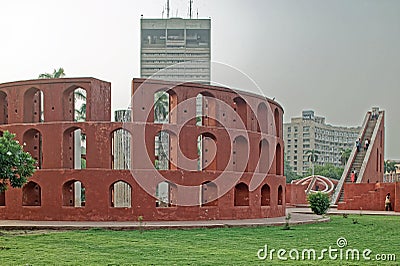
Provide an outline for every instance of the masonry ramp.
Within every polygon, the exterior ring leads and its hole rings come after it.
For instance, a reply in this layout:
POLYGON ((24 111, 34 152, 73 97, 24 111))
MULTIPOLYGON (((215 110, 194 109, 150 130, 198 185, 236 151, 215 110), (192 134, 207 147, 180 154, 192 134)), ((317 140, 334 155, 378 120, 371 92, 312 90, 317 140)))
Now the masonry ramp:
POLYGON ((365 116, 362 128, 360 131, 358 138, 361 139, 361 148, 359 152, 358 152, 355 144, 353 148, 352 152, 349 158, 345 167, 341 178, 338 184, 332 197, 331 204, 335 205, 343 201, 344 197, 344 183, 348 183, 351 182, 351 172, 355 170, 356 176, 356 183, 362 182, 364 170, 370 154, 369 149, 365 150, 364 147, 365 140, 368 139, 370 143, 369 146, 372 147, 374 142, 377 141, 376 133, 383 118, 383 112, 375 111, 369 111, 365 116))

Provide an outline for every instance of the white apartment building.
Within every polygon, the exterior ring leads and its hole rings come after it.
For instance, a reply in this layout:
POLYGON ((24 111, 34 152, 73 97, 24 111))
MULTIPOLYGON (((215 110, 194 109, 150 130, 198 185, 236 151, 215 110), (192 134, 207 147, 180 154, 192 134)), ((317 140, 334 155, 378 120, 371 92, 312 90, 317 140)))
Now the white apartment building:
POLYGON ((314 111, 310 110, 302 112, 302 117, 297 117, 291 118, 291 123, 284 123, 285 156, 289 164, 298 175, 302 175, 306 174, 311 165, 306 154, 307 150, 315 150, 319 152, 316 164, 323 165, 328 163, 337 166, 343 166, 340 160, 342 149, 353 148, 361 127, 351 127, 335 126, 325 123, 325 117, 314 116, 314 111))

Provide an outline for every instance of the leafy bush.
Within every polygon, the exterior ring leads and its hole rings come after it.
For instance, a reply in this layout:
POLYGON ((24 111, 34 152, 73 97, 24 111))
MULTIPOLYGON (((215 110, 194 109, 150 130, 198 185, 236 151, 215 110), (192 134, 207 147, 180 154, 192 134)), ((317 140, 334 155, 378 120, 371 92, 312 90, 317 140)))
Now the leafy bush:
POLYGON ((23 151, 22 147, 17 140, 14 139, 15 135, 5 130, 0 138, 0 192, 6 190, 8 184, 12 187, 20 188, 26 183, 28 178, 34 173, 35 169, 35 164, 36 162, 29 153, 23 151))
POLYGON ((325 214, 327 211, 330 205, 330 202, 329 195, 325 193, 319 192, 315 193, 310 193, 307 197, 307 199, 310 205, 311 209, 315 214, 320 215, 325 214))

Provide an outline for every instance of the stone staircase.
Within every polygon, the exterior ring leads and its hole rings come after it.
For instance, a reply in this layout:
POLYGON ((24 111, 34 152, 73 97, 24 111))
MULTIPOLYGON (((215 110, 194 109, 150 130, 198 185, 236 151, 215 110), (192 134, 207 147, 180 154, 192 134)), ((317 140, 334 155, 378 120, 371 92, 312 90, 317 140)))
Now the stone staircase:
MULTIPOLYGON (((365 150, 364 149, 364 144, 366 139, 369 139, 370 143, 370 146, 372 146, 372 136, 377 123, 377 119, 370 119, 369 117, 367 124, 366 123, 366 128, 362 137, 361 140, 362 145, 361 146, 360 152, 356 152, 355 157, 352 164, 351 164, 349 168, 345 169, 346 172, 347 170, 347 174, 345 178, 344 183, 350 183, 351 181, 351 173, 354 169, 355 170, 357 174, 356 178, 357 178, 356 182, 358 183, 362 181, 362 176, 359 176, 367 151, 365 150)), ((344 186, 342 186, 340 191, 338 203, 343 202, 344 198, 344 186)), ((349 158, 350 161, 353 158, 349 158)))

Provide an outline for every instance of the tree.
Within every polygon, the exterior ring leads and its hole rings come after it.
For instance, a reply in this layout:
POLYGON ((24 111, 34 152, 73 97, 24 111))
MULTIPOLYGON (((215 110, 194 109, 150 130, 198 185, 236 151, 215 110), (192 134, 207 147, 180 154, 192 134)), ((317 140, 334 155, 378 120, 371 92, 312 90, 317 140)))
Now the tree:
MULTIPOLYGON (((159 123, 168 123, 169 119, 168 117, 169 113, 169 94, 164 91, 159 91, 154 94, 154 122, 159 123)), ((158 136, 156 144, 158 148, 157 153, 157 158, 155 162, 155 168, 162 170, 168 169, 169 159, 168 146, 169 148, 169 136, 167 132, 161 131, 158 136)))
POLYGON ((330 202, 329 195, 326 193, 319 192, 315 193, 312 193, 308 194, 307 199, 308 203, 309 202, 311 209, 314 213, 318 215, 322 215, 326 213, 329 208, 330 204, 330 202))
POLYGON ((314 176, 314 163, 317 162, 318 158, 318 154, 320 154, 320 152, 313 149, 311 150, 307 150, 305 153, 307 156, 308 161, 311 162, 312 166, 312 176, 314 176))
POLYGON ((343 165, 344 166, 345 166, 347 162, 350 157, 352 150, 349 148, 345 149, 342 149, 340 150, 341 154, 340 160, 343 165))
POLYGON ((55 68, 52 74, 48 73, 44 73, 39 75, 38 78, 41 79, 50 79, 61 78, 65 76, 65 73, 63 68, 61 66, 57 71, 55 68))
POLYGON ((79 108, 75 109, 75 121, 79 122, 80 121, 85 121, 86 119, 86 99, 87 101, 86 92, 82 89, 79 88, 75 90, 74 94, 75 102, 80 100, 80 104, 79 108))
MULTIPOLYGON (((75 102, 79 100, 81 103, 79 107, 75 109, 75 116, 74 118, 77 122, 86 120, 86 94, 84 90, 80 89, 75 89, 74 94, 75 102)), ((58 70, 54 69, 53 73, 46 73, 40 74, 38 78, 41 79, 51 79, 62 78, 66 76, 64 69, 61 66, 58 70)))
POLYGON ((387 160, 385 161, 384 162, 384 172, 387 173, 391 173, 389 174, 395 173, 397 169, 396 162, 387 160))
POLYGON ((29 153, 23 151, 22 147, 17 140, 14 139, 16 135, 5 130, 0 138, 0 180, 1 178, 0 187, 0 193, 6 190, 9 184, 11 187, 18 188, 22 187, 26 183, 28 178, 34 174, 36 161, 32 157, 29 153))
MULTIPOLYGON (((341 177, 343 173, 344 168, 340 167, 337 167, 332 164, 326 164, 324 165, 315 165, 314 172, 315 175, 325 176, 326 177, 339 180, 341 177)), ((306 176, 308 176, 312 175, 312 169, 308 169, 306 176)))
POLYGON ((154 111, 154 121, 160 123, 164 123, 168 122, 169 106, 169 94, 163 91, 158 91, 160 92, 155 93, 154 98, 155 96, 154 111))
POLYGON ((284 174, 286 177, 286 183, 291 183, 293 179, 294 180, 298 179, 301 177, 295 172, 294 172, 292 168, 286 158, 286 156, 285 155, 284 162, 284 174))

